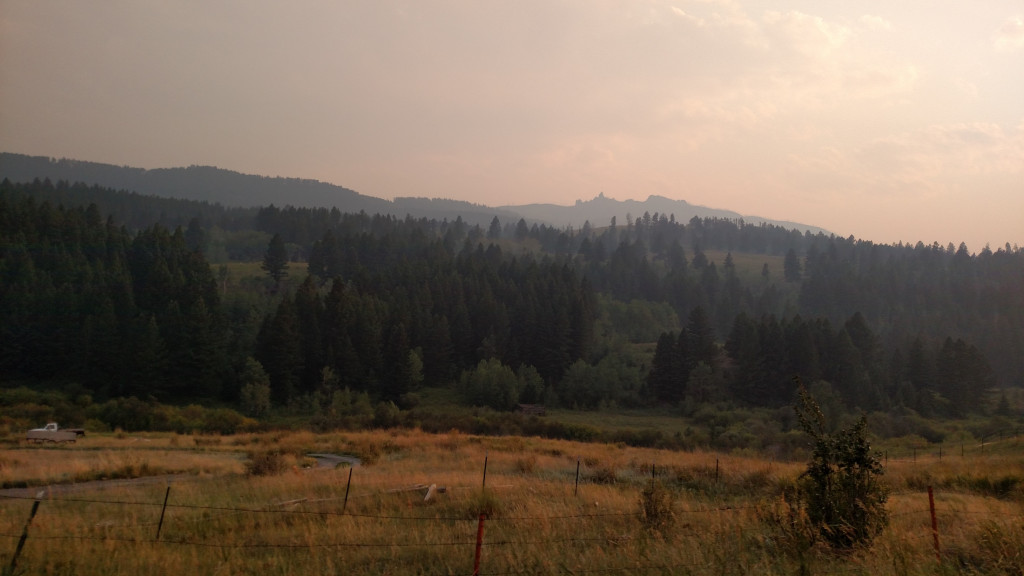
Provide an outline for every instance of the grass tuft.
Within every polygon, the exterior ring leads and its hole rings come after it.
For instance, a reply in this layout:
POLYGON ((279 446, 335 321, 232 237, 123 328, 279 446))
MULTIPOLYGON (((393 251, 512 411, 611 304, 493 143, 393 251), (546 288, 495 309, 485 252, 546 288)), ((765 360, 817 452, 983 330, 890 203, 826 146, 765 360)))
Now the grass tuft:
POLYGON ((281 474, 287 470, 287 464, 282 453, 278 451, 268 450, 269 451, 249 452, 249 459, 246 465, 246 473, 250 476, 271 476, 281 474))

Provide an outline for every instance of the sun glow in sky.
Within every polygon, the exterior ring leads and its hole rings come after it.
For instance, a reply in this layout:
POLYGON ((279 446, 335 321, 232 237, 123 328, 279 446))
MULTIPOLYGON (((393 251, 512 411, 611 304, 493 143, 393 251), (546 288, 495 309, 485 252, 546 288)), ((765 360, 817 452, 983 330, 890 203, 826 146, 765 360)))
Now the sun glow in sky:
POLYGON ((1019 0, 953 1, 557 0, 264 1, 0 0, 0 150, 150 168, 203 164, 256 174, 320 179, 378 197, 430 196, 501 205, 544 202, 566 204, 596 196, 642 199, 655 194, 746 214, 805 223, 875 242, 966 243, 971 250, 1024 242, 1024 4, 1019 0))

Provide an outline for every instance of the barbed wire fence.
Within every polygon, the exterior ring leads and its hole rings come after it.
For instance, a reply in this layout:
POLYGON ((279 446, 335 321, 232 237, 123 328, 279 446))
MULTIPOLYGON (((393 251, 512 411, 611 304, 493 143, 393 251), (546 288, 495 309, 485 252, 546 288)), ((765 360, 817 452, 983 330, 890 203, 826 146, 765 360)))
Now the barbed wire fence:
MULTIPOLYGON (((642 524, 642 512, 595 512, 543 515, 488 514, 483 511, 475 518, 462 514, 390 514, 347 510, 352 473, 350 469, 344 497, 298 499, 261 506, 232 506, 178 502, 170 499, 171 489, 169 484, 161 501, 140 501, 52 495, 43 490, 33 496, 0 494, 0 501, 31 503, 31 508, 21 533, 0 533, 0 537, 16 543, 9 562, 3 569, 4 574, 18 574, 18 563, 26 544, 32 541, 71 542, 94 542, 118 547, 211 548, 226 550, 271 550, 285 553, 318 549, 332 550, 361 549, 385 551, 404 548, 442 548, 473 559, 473 575, 525 574, 530 571, 486 571, 489 555, 493 565, 514 565, 515 554, 500 554, 504 550, 516 550, 527 547, 599 546, 641 541, 651 536, 642 524), (251 535, 243 541, 221 541, 207 537, 169 537, 164 525, 177 524, 179 533, 190 525, 239 515, 285 518, 312 517, 352 522, 388 523, 418 526, 429 532, 442 527, 465 536, 439 541, 425 541, 421 538, 376 540, 331 540, 315 542, 260 540, 251 535), (55 532, 48 526, 32 526, 42 508, 44 514, 75 516, 76 508, 109 508, 133 511, 114 515, 123 521, 104 521, 75 532, 55 532), (573 536, 573 528, 583 524, 624 522, 630 522, 631 531, 602 535, 573 536), (531 527, 537 524, 564 526, 559 537, 532 538, 531 527), (342 509, 294 509, 296 505, 335 503, 343 501, 342 509), (487 539, 488 527, 500 527, 497 535, 487 539)), ((687 532, 706 537, 708 528, 695 520, 710 515, 760 514, 765 504, 743 505, 699 505, 675 502, 671 511, 676 517, 696 519, 674 527, 676 534, 687 532)), ((704 566, 703 560, 695 559, 690 563, 632 563, 627 566, 573 566, 564 568, 565 572, 574 574, 670 572, 704 566)), ((920 517, 920 538, 931 538, 938 561, 944 560, 940 545, 940 527, 932 487, 928 486, 928 506, 891 513, 891 517, 920 517)), ((750 528, 731 523, 724 529, 739 534, 761 534, 765 529, 756 520, 750 528)), ((977 513, 949 507, 940 511, 948 518, 977 513)), ((718 482, 724 474, 717 459, 714 468, 714 483, 718 482)), ((985 512, 990 517, 1004 516, 1011 521, 1020 520, 1019 515, 985 512)), ((579 491, 579 467, 577 463, 573 495, 579 491)), ((409 534, 407 530, 393 530, 394 535, 409 534)), ((485 472, 481 490, 486 490, 486 455, 485 472)), ((651 473, 652 483, 656 472, 652 464, 651 473)), ((849 571, 862 570, 853 565, 849 571)))
POLYGON ((919 460, 939 460, 989 454, 998 446, 1008 442, 1015 446, 1019 446, 1024 434, 1024 426, 1017 426, 984 433, 979 437, 968 440, 952 440, 935 443, 925 443, 906 445, 897 445, 886 448, 881 451, 884 463, 910 462, 915 463, 919 460))

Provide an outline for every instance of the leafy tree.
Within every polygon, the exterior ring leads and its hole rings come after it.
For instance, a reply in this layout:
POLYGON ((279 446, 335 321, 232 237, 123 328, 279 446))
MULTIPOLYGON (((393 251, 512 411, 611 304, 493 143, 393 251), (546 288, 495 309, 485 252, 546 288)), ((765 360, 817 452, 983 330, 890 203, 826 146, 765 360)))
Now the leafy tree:
POLYGON ((269 378, 260 363, 250 356, 246 361, 240 378, 242 383, 240 395, 240 400, 243 411, 250 416, 257 417, 263 416, 269 411, 271 403, 271 390, 269 378))
POLYGON ((544 391, 544 383, 542 378, 535 368, 530 365, 522 365, 516 372, 518 382, 517 385, 519 392, 519 401, 526 404, 535 404, 542 402, 544 391))
POLYGON ((707 403, 717 399, 720 389, 713 373, 712 368, 703 362, 699 362, 690 373, 686 386, 686 394, 689 399, 696 403, 701 404, 707 403))
POLYGON ((464 372, 459 382, 459 389, 467 403, 474 406, 488 406, 496 410, 509 411, 514 409, 518 402, 518 379, 514 371, 494 358, 479 361, 475 369, 464 372))

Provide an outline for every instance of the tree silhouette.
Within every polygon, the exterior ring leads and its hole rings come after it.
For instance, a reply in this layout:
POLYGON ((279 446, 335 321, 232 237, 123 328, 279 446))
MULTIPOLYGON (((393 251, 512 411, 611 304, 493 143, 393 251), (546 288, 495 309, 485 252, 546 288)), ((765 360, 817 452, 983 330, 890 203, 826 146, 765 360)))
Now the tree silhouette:
POLYGON ((269 276, 273 279, 276 285, 280 285, 281 280, 288 276, 288 257, 284 242, 280 234, 275 234, 272 238, 269 244, 261 265, 261 269, 267 272, 269 276))

